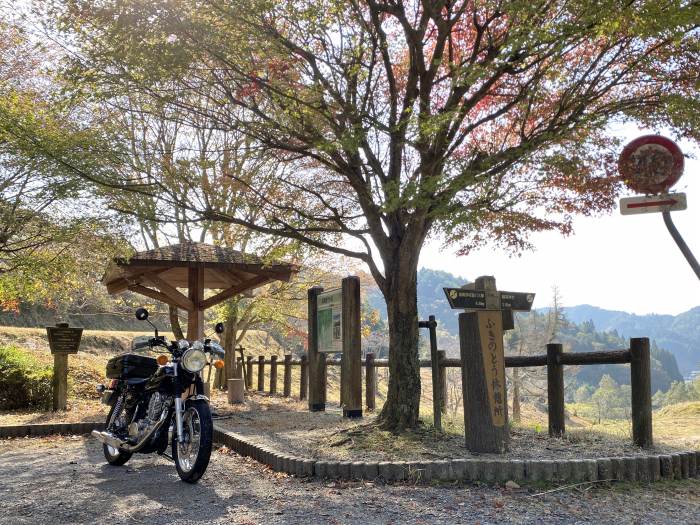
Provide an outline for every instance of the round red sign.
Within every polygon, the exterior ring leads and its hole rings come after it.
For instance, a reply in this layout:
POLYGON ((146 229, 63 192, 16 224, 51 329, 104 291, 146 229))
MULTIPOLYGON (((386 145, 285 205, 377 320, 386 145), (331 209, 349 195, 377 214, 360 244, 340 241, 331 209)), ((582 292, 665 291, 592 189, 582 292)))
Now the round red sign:
POLYGON ((635 139, 625 146, 619 158, 618 167, 624 182, 631 189, 639 193, 654 194, 666 192, 670 188, 678 181, 683 172, 684 164, 684 157, 679 147, 671 140, 665 137, 657 135, 647 135, 635 139))

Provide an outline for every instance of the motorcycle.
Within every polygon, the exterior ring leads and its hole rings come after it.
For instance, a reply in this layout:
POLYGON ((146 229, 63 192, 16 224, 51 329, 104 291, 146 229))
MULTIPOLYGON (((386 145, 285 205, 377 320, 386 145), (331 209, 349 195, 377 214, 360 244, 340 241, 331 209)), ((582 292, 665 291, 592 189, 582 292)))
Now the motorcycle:
MULTIPOLYGON (((159 336, 157 327, 148 320, 149 314, 145 308, 137 308, 136 318, 149 323, 155 330, 155 337, 139 336, 132 341, 132 353, 115 356, 108 361, 106 368, 109 385, 98 385, 102 403, 111 406, 104 431, 93 431, 92 435, 103 443, 104 456, 110 465, 122 466, 136 453, 154 453, 164 456, 174 462, 179 476, 185 482, 196 483, 204 473, 209 463, 213 436, 213 424, 209 403, 200 374, 206 366, 220 368, 224 366, 224 350, 219 344, 208 339, 190 342, 183 340, 168 342, 164 336, 159 336), (164 348, 167 352, 155 358, 133 353, 140 350, 164 348), (170 444, 171 454, 165 452, 170 444)), ((223 323, 218 323, 215 330, 219 334, 223 332, 223 323)))

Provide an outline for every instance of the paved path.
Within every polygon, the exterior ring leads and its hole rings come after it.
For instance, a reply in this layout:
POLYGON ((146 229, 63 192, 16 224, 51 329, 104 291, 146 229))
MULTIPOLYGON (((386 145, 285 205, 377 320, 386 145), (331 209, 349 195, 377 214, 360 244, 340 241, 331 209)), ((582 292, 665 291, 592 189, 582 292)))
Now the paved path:
POLYGON ((229 453, 215 452, 207 472, 199 484, 193 486, 180 482, 173 465, 162 458, 136 455, 126 466, 117 468, 106 465, 99 445, 93 439, 54 437, 43 439, 0 440, 0 524, 80 524, 84 523, 127 524, 143 523, 154 524, 369 524, 538 523, 700 523, 700 480, 671 484, 663 483, 648 487, 621 485, 612 488, 590 487, 533 497, 534 491, 478 487, 389 485, 365 483, 338 483, 301 480, 274 473, 254 462, 229 453))

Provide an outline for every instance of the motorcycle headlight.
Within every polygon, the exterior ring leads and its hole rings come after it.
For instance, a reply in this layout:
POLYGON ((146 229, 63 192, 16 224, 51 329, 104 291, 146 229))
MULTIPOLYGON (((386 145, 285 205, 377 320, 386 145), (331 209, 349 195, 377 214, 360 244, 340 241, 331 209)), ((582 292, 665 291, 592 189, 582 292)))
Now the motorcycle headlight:
POLYGON ((182 366, 188 371, 192 373, 196 373, 202 370, 206 364, 207 360, 205 352, 198 348, 191 348, 182 355, 181 362, 182 366))

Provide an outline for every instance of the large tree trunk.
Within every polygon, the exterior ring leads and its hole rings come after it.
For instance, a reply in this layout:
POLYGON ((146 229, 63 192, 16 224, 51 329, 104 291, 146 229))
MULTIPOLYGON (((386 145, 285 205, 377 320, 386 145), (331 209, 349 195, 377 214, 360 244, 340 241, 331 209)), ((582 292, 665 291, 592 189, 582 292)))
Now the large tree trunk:
POLYGON ((404 258, 397 256, 390 267, 385 268, 386 283, 383 291, 387 305, 389 337, 389 366, 390 374, 387 398, 379 417, 384 428, 397 432, 415 427, 418 423, 421 388, 418 352, 417 268, 417 257, 404 258))

